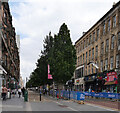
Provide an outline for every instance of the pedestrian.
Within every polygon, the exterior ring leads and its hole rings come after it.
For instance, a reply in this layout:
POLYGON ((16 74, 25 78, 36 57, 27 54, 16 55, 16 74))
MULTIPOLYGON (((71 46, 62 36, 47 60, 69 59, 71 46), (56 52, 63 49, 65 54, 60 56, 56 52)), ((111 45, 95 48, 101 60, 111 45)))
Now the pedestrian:
POLYGON ((40 89, 40 100, 41 102, 41 97, 42 93, 40 89))
POLYGON ((13 97, 15 97, 15 89, 13 89, 12 92, 13 97))
POLYGON ((21 88, 19 88, 18 91, 19 99, 21 95, 21 88))
POLYGON ((8 89, 4 86, 3 85, 2 92, 2 96, 3 100, 6 100, 7 90, 8 89))
POLYGON ((22 93, 23 98, 25 94, 25 89, 24 87, 21 89, 22 93))
POLYGON ((10 89, 8 89, 7 96, 8 99, 12 98, 11 97, 11 93, 10 89))

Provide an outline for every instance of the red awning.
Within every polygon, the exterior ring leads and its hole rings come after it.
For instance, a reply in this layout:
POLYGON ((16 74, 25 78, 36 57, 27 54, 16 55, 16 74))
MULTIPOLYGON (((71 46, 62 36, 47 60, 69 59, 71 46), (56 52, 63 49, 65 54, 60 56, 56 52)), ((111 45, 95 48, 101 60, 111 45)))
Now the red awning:
POLYGON ((111 81, 107 82, 106 81, 104 85, 108 85, 117 84, 118 83, 117 80, 115 81, 111 81))

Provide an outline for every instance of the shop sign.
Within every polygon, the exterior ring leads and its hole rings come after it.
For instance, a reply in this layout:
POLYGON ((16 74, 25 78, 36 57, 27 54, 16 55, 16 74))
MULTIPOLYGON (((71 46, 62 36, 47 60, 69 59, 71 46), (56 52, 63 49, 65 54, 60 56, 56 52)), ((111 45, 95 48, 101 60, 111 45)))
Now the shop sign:
POLYGON ((113 75, 115 76, 109 76, 107 77, 107 81, 113 81, 117 80, 117 75, 113 75))
POLYGON ((106 76, 114 76, 118 74, 115 72, 111 72, 106 74, 108 75, 106 76))
POLYGON ((75 85, 85 84, 84 83, 84 77, 80 78, 75 80, 75 85))
POLYGON ((75 81, 75 85, 79 85, 79 79, 76 79, 75 81))
POLYGON ((94 76, 87 76, 89 77, 85 77, 85 81, 94 81, 96 77, 94 76))

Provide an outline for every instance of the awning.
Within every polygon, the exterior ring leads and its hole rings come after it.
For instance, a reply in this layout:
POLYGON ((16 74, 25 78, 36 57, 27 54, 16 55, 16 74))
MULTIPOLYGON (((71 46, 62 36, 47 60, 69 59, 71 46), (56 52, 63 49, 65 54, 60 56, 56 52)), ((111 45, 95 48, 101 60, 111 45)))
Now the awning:
POLYGON ((3 71, 6 75, 7 73, 4 68, 0 65, 0 73, 3 74, 3 71))
POLYGON ((111 81, 107 82, 106 81, 104 85, 108 85, 117 84, 118 83, 117 80, 115 81, 111 81))

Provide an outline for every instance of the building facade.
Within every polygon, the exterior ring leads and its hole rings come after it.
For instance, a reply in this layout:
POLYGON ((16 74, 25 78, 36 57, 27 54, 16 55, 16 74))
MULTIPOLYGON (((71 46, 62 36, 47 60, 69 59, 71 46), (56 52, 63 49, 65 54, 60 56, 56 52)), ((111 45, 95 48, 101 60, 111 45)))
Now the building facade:
POLYGON ((18 48, 16 42, 16 36, 15 29, 12 24, 12 17, 10 11, 8 2, 1 2, 1 0, 0 1, 0 73, 1 71, 0 76, 1 79, 0 80, 1 85, 7 85, 5 86, 10 87, 10 83, 11 84, 17 85, 19 80, 20 72, 20 62, 18 48))
POLYGON ((114 4, 112 8, 99 20, 86 32, 84 32, 83 36, 78 39, 75 43, 77 57, 77 61, 75 75, 75 84, 77 80, 79 82, 77 86, 76 84, 76 88, 78 88, 78 90, 82 90, 87 91, 93 90, 97 92, 106 91, 117 92, 117 86, 118 72, 116 72, 116 68, 118 70, 120 70, 119 65, 120 67, 120 2, 119 2, 115 4, 114 4), (83 80, 81 83, 79 79, 84 79, 84 83, 83 80), (95 65, 96 65, 100 68, 97 69, 95 65))

